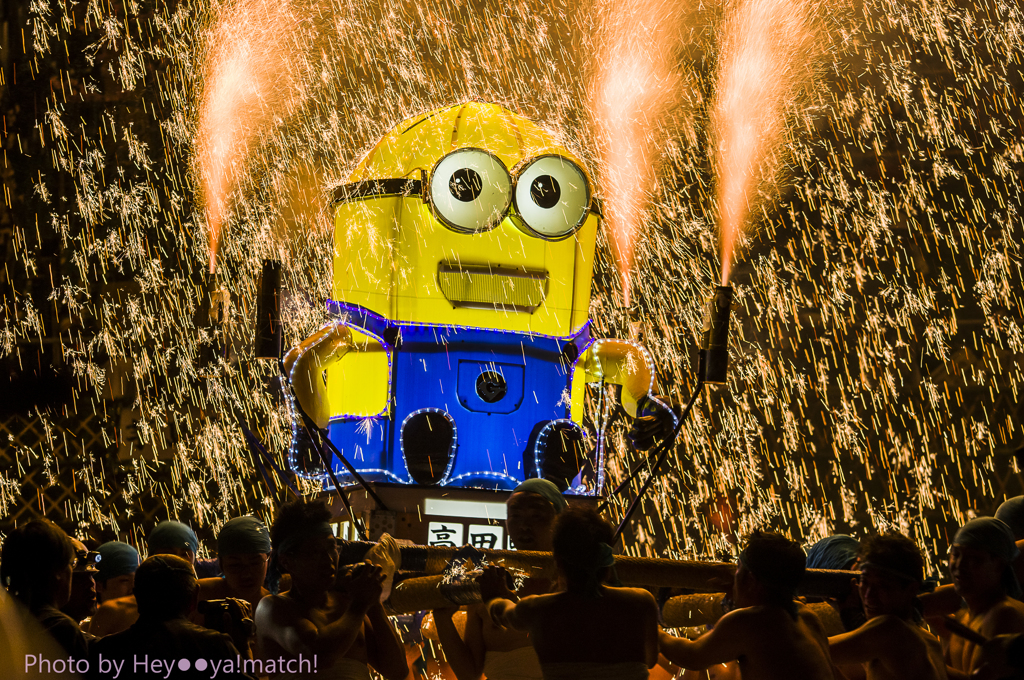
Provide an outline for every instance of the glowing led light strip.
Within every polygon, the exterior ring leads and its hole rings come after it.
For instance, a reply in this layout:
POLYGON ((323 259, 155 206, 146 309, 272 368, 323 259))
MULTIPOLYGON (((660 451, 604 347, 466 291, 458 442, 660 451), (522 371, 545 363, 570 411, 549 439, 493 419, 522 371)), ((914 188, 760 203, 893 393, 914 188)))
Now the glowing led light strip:
POLYGON ((406 425, 410 419, 419 414, 426 413, 439 413, 452 425, 452 439, 449 449, 448 463, 445 471, 437 485, 441 486, 445 485, 455 461, 458 438, 457 431, 457 426, 453 418, 444 409, 430 407, 415 410, 408 415, 401 423, 399 440, 402 459, 411 483, 416 482, 409 469, 405 449, 404 433, 406 425))
POLYGON ((473 477, 482 477, 500 480, 506 480, 512 483, 514 488, 520 484, 521 480, 503 473, 491 472, 481 471, 483 472, 477 472, 465 473, 449 480, 445 484, 445 486, 449 486, 462 479, 473 477))
POLYGON ((567 418, 551 420, 541 429, 534 447, 534 456, 535 470, 538 477, 543 477, 540 457, 540 453, 548 438, 556 426, 563 424, 567 424, 582 434, 585 440, 590 438, 590 433, 580 425, 567 418))
POLYGON ((434 516, 457 517, 476 519, 501 520, 507 519, 507 509, 505 503, 493 503, 473 501, 427 498, 424 505, 424 514, 434 516))

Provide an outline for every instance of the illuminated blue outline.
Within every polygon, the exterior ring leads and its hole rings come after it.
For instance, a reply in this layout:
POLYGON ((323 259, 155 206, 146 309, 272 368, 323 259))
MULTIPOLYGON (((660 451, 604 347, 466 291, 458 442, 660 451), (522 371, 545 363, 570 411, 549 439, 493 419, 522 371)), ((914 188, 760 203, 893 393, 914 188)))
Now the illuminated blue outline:
POLYGON ((422 413, 441 413, 451 425, 453 430, 453 435, 449 450, 448 464, 444 473, 441 478, 436 484, 436 486, 442 486, 446 484, 455 460, 458 440, 457 426, 455 420, 448 412, 443 409, 435 407, 425 407, 416 410, 407 415, 400 425, 399 432, 399 439, 400 453, 410 481, 409 483, 414 483, 418 484, 412 476, 408 466, 404 443, 404 429, 409 420, 416 415, 422 413))
POLYGON ((514 488, 523 482, 522 481, 507 474, 489 471, 483 471, 479 472, 475 472, 465 473, 449 480, 445 484, 446 487, 461 479, 472 477, 486 477, 494 479, 508 480, 513 483, 513 488, 514 488))
MULTIPOLYGON (((360 305, 327 299, 325 303, 328 312, 335 316, 342 317, 347 313, 361 314, 375 318, 389 327, 400 327, 405 326, 414 327, 447 329, 503 333, 566 341, 571 340, 580 335, 593 322, 588 318, 582 325, 565 336, 544 334, 535 332, 472 326, 457 324, 439 324, 424 322, 400 321, 388 318, 360 305)), ((362 328, 342 320, 345 325, 353 328, 357 328, 362 332, 362 328)))
MULTIPOLYGON (((534 448, 534 455, 535 471, 538 477, 543 477, 539 456, 542 446, 547 440, 547 438, 556 425, 563 424, 570 424, 583 434, 585 440, 591 438, 591 433, 582 425, 574 421, 570 418, 562 418, 549 421, 541 430, 538 435, 534 448)), ((595 447, 595 454, 598 448, 595 447)))

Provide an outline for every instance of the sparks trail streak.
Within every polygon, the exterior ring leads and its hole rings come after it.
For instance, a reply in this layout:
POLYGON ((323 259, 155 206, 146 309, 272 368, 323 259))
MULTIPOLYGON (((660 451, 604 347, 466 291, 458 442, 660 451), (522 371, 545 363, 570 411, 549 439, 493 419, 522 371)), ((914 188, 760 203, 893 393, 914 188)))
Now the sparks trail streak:
POLYGON ((792 106, 808 76, 807 64, 812 58, 813 38, 808 0, 738 0, 732 7, 724 28, 724 42, 719 59, 716 92, 711 115, 713 136, 712 145, 717 192, 716 199, 721 242, 722 286, 728 285, 733 260, 741 233, 752 209, 759 202, 758 191, 774 182, 780 142, 784 139, 787 108, 792 106))
POLYGON ((301 17, 304 9, 296 3, 267 0, 239 0, 221 8, 221 15, 210 33, 209 57, 204 70, 206 74, 200 109, 195 159, 201 181, 208 230, 209 270, 213 274, 223 229, 230 207, 231 195, 243 175, 253 146, 301 104, 306 95, 296 74, 303 64, 302 51, 305 46, 296 32, 314 30, 315 26, 301 17))
POLYGON ((675 48, 679 41, 679 10, 673 3, 656 0, 609 0, 599 7, 599 49, 595 56, 596 72, 591 115, 595 123, 601 160, 600 181, 607 208, 606 223, 610 225, 612 248, 619 272, 624 307, 630 306, 634 244, 639 235, 667 131, 659 125, 661 117, 678 97, 679 76, 673 72, 675 48))
MULTIPOLYGON (((332 239, 313 217, 295 209, 297 186, 315 203, 392 124, 415 113, 473 96, 505 102, 556 129, 588 159, 606 155, 592 122, 593 82, 581 66, 612 44, 582 7, 545 2, 481 3, 318 3, 318 31, 298 30, 294 54, 305 54, 302 112, 249 137, 248 161, 225 163, 225 207, 239 217, 217 251, 218 276, 233 289, 228 338, 239 353, 210 381, 195 377, 197 333, 192 324, 196 285, 211 259, 189 175, 205 73, 206 17, 219 16, 205 0, 184 0, 145 15, 99 3, 34 4, 23 56, 2 73, 0 96, 40 102, 40 113, 7 113, 0 233, 10 233, 11 255, 1 273, 0 351, 15 370, 39 370, 39 347, 60 356, 77 388, 65 413, 46 411, 26 422, 0 420, 0 516, 22 520, 40 510, 82 526, 103 526, 136 543, 152 525, 140 508, 191 519, 202 530, 242 512, 270 512, 237 424, 252 422, 270 451, 285 449, 291 428, 265 387, 270 375, 248 356, 256 275, 264 257, 281 257, 291 295, 284 301, 286 344, 307 336, 325 320, 321 300, 330 294, 332 239), (91 45, 88 58, 74 53, 74 45, 91 45)), ((867 0, 856 17, 836 15, 832 63, 824 65, 815 105, 820 126, 796 116, 788 168, 794 192, 768 213, 742 276, 734 274, 738 315, 733 398, 715 396, 685 425, 673 472, 658 479, 626 544, 632 554, 690 557, 731 550, 731 533, 766 523, 811 541, 828 533, 890 527, 911 531, 937 564, 954 526, 972 509, 984 513, 1009 473, 1008 453, 1021 443, 1019 398, 1024 376, 1021 186, 1022 91, 1016 79, 1024 22, 1016 3, 988 0, 976 6, 867 0)), ((662 363, 658 382, 679 404, 691 392, 690 358, 718 248, 712 226, 720 222, 704 144, 715 76, 703 54, 716 55, 724 37, 717 17, 695 8, 684 24, 697 76, 679 86, 680 105, 665 114, 658 183, 636 184, 652 195, 634 251, 630 286, 640 336, 662 363)), ((605 234, 594 279, 595 336, 622 336, 625 322, 615 304, 621 274, 605 234)), ((609 482, 619 482, 634 460, 618 454, 610 461, 609 482)), ((623 431, 617 429, 609 447, 625 451, 623 431)))

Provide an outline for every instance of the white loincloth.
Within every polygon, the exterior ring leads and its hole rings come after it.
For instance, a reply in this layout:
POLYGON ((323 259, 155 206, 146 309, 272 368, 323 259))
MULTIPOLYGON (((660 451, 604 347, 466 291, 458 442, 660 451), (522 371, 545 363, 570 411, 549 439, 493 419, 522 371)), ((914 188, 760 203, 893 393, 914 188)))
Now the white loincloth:
POLYGON ((539 660, 532 646, 528 645, 511 651, 487 651, 485 655, 483 674, 488 680, 541 680, 543 676, 539 660))
POLYGON ((641 662, 607 663, 596 663, 588 662, 566 663, 542 663, 543 680, 647 680, 649 676, 647 665, 641 662))

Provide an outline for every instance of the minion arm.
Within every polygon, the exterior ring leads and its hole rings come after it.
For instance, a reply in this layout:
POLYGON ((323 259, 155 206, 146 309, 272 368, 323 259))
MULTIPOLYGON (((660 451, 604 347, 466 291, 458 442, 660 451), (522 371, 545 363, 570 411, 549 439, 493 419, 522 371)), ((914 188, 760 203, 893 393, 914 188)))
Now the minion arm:
POLYGON ((355 348, 351 330, 342 324, 325 327, 290 350, 283 359, 284 368, 289 377, 293 392, 300 406, 319 428, 327 427, 330 411, 323 374, 328 368, 342 359, 347 353, 355 348))
POLYGON ((603 339, 596 341, 585 350, 578 360, 576 370, 584 370, 584 378, 587 383, 603 382, 622 386, 621 402, 623 407, 630 416, 637 417, 638 402, 653 392, 655 385, 653 362, 648 352, 638 344, 623 340, 613 339, 603 339))

